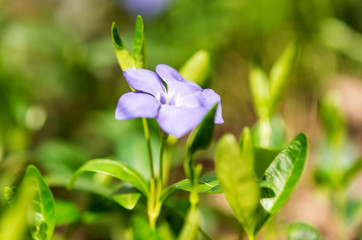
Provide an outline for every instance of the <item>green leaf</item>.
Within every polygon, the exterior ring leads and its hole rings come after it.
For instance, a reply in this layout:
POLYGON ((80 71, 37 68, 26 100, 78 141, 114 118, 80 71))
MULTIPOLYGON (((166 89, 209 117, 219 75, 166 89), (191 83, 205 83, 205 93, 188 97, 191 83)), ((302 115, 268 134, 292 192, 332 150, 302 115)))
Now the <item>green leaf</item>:
POLYGON ((294 42, 289 44, 283 53, 275 63, 272 68, 270 74, 270 113, 273 114, 282 97, 286 87, 290 73, 295 61, 297 54, 297 46, 296 42, 294 42))
POLYGON ((134 37, 134 41, 132 53, 133 58, 135 61, 136 68, 145 68, 147 64, 146 63, 146 50, 144 32, 144 26, 142 18, 139 14, 136 20, 135 32, 134 37))
POLYGON ((130 210, 134 208, 138 201, 141 196, 141 194, 139 193, 120 193, 122 194, 117 194, 113 196, 113 200, 115 201, 122 206, 127 209, 130 210))
POLYGON ((194 54, 180 69, 180 73, 186 80, 191 81, 192 81, 203 87, 205 87, 207 78, 210 72, 210 55, 208 51, 204 50, 200 50, 194 54))
POLYGON ((132 219, 133 233, 133 239, 136 240, 161 240, 161 239, 157 231, 156 230, 152 230, 148 222, 144 217, 138 215, 134 215, 132 219))
MULTIPOLYGON (((208 175, 200 178, 198 186, 198 192, 201 193, 220 193, 222 192, 218 181, 216 175, 212 174, 214 175, 208 175)), ((167 188, 172 188, 187 191, 192 191, 193 186, 192 185, 191 181, 189 179, 185 179, 172 185, 167 188)), ((166 188, 163 190, 165 191, 165 192, 170 190, 166 188)))
POLYGON ((270 165, 275 158, 281 150, 277 150, 269 149, 264 148, 254 147, 254 159, 255 157, 254 166, 255 172, 257 177, 260 179, 263 177, 266 170, 270 165))
POLYGON ((188 140, 188 149, 189 153, 191 156, 198 150, 204 150, 208 148, 212 140, 213 135, 214 131, 214 123, 215 115, 217 108, 218 104, 216 104, 206 115, 201 123, 197 128, 193 131, 188 140))
POLYGON ((322 238, 318 230, 317 230, 313 227, 307 224, 303 223, 296 222, 291 224, 290 225, 288 229, 288 240, 307 240, 305 239, 312 240, 322 240, 322 238))
POLYGON ((180 240, 196 240, 198 235, 199 228, 199 224, 200 218, 198 210, 195 206, 194 206, 190 208, 185 219, 183 227, 179 236, 177 239, 180 240))
POLYGON ((307 157, 308 143, 306 135, 304 133, 300 133, 277 155, 275 159, 267 169, 263 178, 264 181, 271 183, 270 189, 274 192, 274 197, 270 198, 263 198, 260 202, 266 214, 260 220, 256 229, 259 230, 264 223, 278 212, 280 209, 287 201, 293 192, 302 174, 307 157))
POLYGON ((26 239, 25 234, 27 226, 27 215, 29 207, 32 202, 33 197, 35 193, 35 188, 33 187, 33 183, 28 180, 30 179, 24 179, 18 191, 14 198, 14 202, 12 203, 11 207, 2 212, 0 216, 0 239, 13 240, 26 239))
POLYGON ((55 204, 53 196, 49 188, 44 180, 42 176, 35 166, 31 165, 27 168, 24 178, 25 179, 30 181, 35 189, 35 193, 32 204, 33 208, 34 220, 35 227, 31 229, 32 236, 36 239, 51 239, 54 230, 55 224, 55 204))
POLYGON ((96 160, 91 160, 86 163, 82 166, 73 174, 68 186, 70 190, 79 176, 80 175, 85 172, 92 172, 96 173, 97 172, 107 174, 118 179, 129 183, 139 190, 147 197, 149 196, 148 184, 145 180, 139 173, 117 161, 105 159, 94 159, 96 160))
POLYGON ((249 82, 253 101, 255 110, 257 115, 259 119, 268 119, 270 115, 269 108, 269 101, 270 97, 269 82, 268 78, 265 72, 258 63, 254 63, 251 67, 250 71, 249 82))
POLYGON ((61 226, 76 223, 80 221, 80 218, 79 211, 75 205, 75 204, 70 201, 66 200, 56 200, 55 204, 56 214, 56 226, 61 226))
POLYGON ((354 162, 344 174, 343 179, 343 183, 346 185, 351 182, 356 175, 362 170, 362 157, 360 157, 360 158, 354 161, 354 162))
POLYGON ((128 51, 126 50, 120 37, 115 23, 113 21, 111 30, 113 43, 114 45, 117 58, 118 62, 120 66, 123 71, 127 69, 128 68, 134 68, 136 67, 134 59, 132 57, 128 51))
POLYGON ((256 211, 259 205, 259 201, 260 197, 259 188, 256 177, 254 173, 253 152, 251 138, 249 129, 245 127, 240 143, 240 148, 238 145, 235 138, 229 134, 223 136, 217 145, 216 154, 216 165, 217 175, 222 189, 229 204, 233 210, 237 218, 249 236, 254 236, 254 230, 257 218, 256 211))

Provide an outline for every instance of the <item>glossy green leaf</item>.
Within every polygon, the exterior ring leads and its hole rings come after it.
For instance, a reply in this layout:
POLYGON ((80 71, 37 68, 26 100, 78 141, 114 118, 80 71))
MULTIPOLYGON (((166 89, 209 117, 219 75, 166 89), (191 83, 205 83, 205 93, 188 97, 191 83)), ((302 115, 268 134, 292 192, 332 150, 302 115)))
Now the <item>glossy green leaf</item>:
POLYGON ((215 115, 217 107, 217 103, 206 115, 203 120, 195 130, 193 131, 188 140, 188 150, 190 155, 193 155, 196 151, 200 150, 204 150, 208 148, 212 140, 214 129, 215 124, 214 123, 215 115))
POLYGON ((141 196, 141 194, 139 193, 120 193, 122 194, 117 194, 113 196, 113 200, 115 201, 122 206, 127 209, 130 210, 134 208, 138 201, 141 196))
POLYGON ((34 221, 35 226, 31 230, 32 236, 36 239, 51 239, 52 237, 55 225, 55 204, 53 196, 49 188, 37 168, 30 164, 27 169, 25 174, 24 179, 29 179, 35 189, 32 207, 33 207, 34 221))
MULTIPOLYGON (((216 175, 208 175, 200 178, 198 186, 198 192, 201 193, 220 193, 222 192, 218 181, 216 175)), ((192 189, 192 184, 190 180, 189 179, 185 179, 170 186, 167 188, 172 188, 187 191, 191 191, 192 189)), ((169 190, 170 189, 164 189, 165 192, 169 190)))
POLYGON ((256 211, 259 205, 260 196, 258 183, 254 172, 253 153, 252 143, 249 129, 245 128, 242 137, 240 147, 238 145, 235 138, 232 135, 228 134, 221 138, 217 145, 216 156, 216 168, 219 181, 227 201, 233 210, 237 218, 249 236, 254 235, 254 230, 257 218, 256 211))
POLYGON ((79 212, 75 204, 70 201, 66 200, 56 200, 55 204, 56 214, 56 223, 55 221, 56 226, 61 226, 75 223, 80 221, 80 217, 79 212))
POLYGON ((259 64, 255 63, 256 64, 253 64, 250 70, 249 82, 253 101, 254 107, 259 119, 268 119, 270 115, 269 108, 270 91, 268 78, 265 72, 261 67, 259 64))
POLYGON ((208 51, 204 50, 200 50, 197 52, 189 59, 187 61, 180 69, 180 73, 186 80, 195 82, 196 83, 200 86, 205 87, 207 78, 210 72, 210 55, 208 51))
POLYGON ((97 172, 107 174, 118 179, 129 183, 139 190, 147 197, 149 196, 148 184, 145 180, 139 173, 117 161, 105 159, 94 159, 96 160, 91 160, 86 163, 82 166, 73 174, 68 186, 68 188, 72 188, 72 187, 76 180, 82 173, 87 172, 91 172, 95 173, 97 172))
POLYGON ((128 51, 126 50, 120 37, 115 23, 113 21, 111 30, 113 43, 114 45, 117 58, 118 62, 120 66, 123 71, 127 69, 128 68, 135 68, 136 66, 134 59, 132 57, 128 51))
POLYGON ((295 41, 287 46, 283 53, 275 63, 272 68, 270 74, 270 113, 274 112, 282 97, 284 93, 288 80, 290 73, 295 61, 297 53, 297 46, 295 41))
POLYGON ((197 240, 197 238, 199 230, 199 224, 200 218, 198 210, 196 207, 191 207, 188 212, 185 219, 183 227, 179 236, 177 239, 180 240, 197 240))
POLYGON ((133 233, 133 239, 136 240, 161 240, 161 239, 157 231, 158 230, 152 230, 150 226, 148 221, 143 217, 138 215, 134 215, 132 219, 133 233))
POLYGON ((317 230, 313 227, 307 224, 303 223, 296 222, 291 224, 290 225, 288 229, 288 240, 322 240, 322 238, 318 230, 317 230))
POLYGON ((135 64, 136 68, 145 68, 147 64, 146 61, 146 49, 144 33, 144 26, 142 18, 139 14, 136 20, 136 24, 134 37, 134 41, 132 53, 133 59, 135 60, 135 64))
POLYGON ((302 174, 307 157, 308 145, 307 137, 304 133, 300 133, 278 154, 266 171, 262 179, 272 184, 269 188, 273 191, 274 197, 270 198, 264 198, 260 200, 261 205, 266 212, 265 216, 261 218, 256 229, 259 230, 264 223, 278 212, 280 209, 287 201, 293 192, 302 174))

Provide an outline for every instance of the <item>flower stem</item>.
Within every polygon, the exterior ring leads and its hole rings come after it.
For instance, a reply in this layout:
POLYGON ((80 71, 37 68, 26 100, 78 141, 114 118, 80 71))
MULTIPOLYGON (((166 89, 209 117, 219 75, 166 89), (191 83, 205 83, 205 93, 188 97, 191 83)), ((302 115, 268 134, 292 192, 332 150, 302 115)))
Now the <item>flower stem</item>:
POLYGON ((149 159, 150 168, 151 180, 152 182, 152 179, 155 179, 154 169, 153 165, 153 161, 151 145, 151 141, 149 131, 148 124, 146 118, 142 118, 142 120, 144 131, 148 151, 149 159))
POLYGON ((163 187, 164 178, 163 180, 164 173, 164 162, 163 164, 164 156, 165 146, 167 141, 168 135, 164 132, 161 129, 161 134, 160 132, 161 138, 161 143, 159 159, 159 178, 161 190, 163 187))

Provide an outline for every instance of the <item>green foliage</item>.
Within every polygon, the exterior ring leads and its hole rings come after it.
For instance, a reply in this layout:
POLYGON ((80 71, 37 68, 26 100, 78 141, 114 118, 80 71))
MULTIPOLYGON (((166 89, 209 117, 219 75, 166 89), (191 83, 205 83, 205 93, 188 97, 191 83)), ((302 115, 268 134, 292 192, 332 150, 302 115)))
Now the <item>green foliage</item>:
POLYGON ((265 213, 259 220, 256 230, 259 230, 264 223, 278 212, 280 209, 287 201, 293 192, 300 178, 304 168, 305 163, 307 159, 308 145, 307 137, 304 133, 300 133, 279 153, 271 164, 267 169, 262 179, 271 184, 269 189, 273 192, 273 197, 261 199, 260 203, 265 213))
POLYGON ((32 209, 32 217, 34 221, 34 227, 30 229, 32 236, 36 239, 43 239, 45 240, 52 239, 52 237, 55 225, 55 204, 53 196, 50 190, 39 171, 34 166, 30 165, 27 169, 24 177, 25 181, 29 181, 34 189, 35 187, 35 192, 33 200, 32 209))
POLYGON ((298 222, 297 222, 290 224, 288 230, 288 240, 307 240, 305 239, 312 240, 322 240, 322 238, 318 230, 317 230, 313 227, 307 224, 298 222))
POLYGON ((145 68, 147 63, 146 62, 146 50, 144 32, 143 21, 141 17, 142 16, 138 16, 136 22, 134 41, 132 55, 128 51, 124 46, 124 45, 119 34, 115 23, 113 21, 111 30, 113 42, 118 62, 120 66, 123 71, 129 68, 145 68))
POLYGON ((257 218, 257 209, 259 205, 260 193, 259 188, 253 168, 254 164, 252 143, 249 129, 245 128, 240 143, 240 148, 232 135, 228 134, 221 138, 217 146, 216 155, 216 169, 218 178, 222 189, 229 204, 233 210, 237 218, 249 236, 254 236, 254 231, 257 218))
POLYGON ((113 200, 115 201, 122 206, 127 209, 130 210, 134 208, 138 201, 141 196, 141 194, 139 193, 123 193, 121 194, 117 194, 113 196, 113 200))
POLYGON ((76 180, 81 174, 85 172, 102 173, 107 174, 118 179, 129 183, 136 188, 147 197, 149 196, 148 184, 144 178, 139 173, 117 161, 105 159, 94 159, 96 160, 91 160, 86 163, 82 166, 73 174, 68 186, 69 190, 72 188, 76 180))
POLYGON ((56 216, 56 223, 55 221, 56 226, 61 226, 76 223, 80 220, 80 216, 79 211, 75 205, 75 204, 70 201, 62 199, 63 200, 56 200, 55 202, 56 216))
POLYGON ((204 50, 199 50, 189 59, 187 61, 180 69, 180 73, 186 80, 195 82, 196 83, 200 86, 202 87, 206 87, 206 81, 208 76, 210 72, 211 65, 210 60, 210 55, 208 51, 204 50))
POLYGON ((133 239, 136 240, 143 240, 147 239, 152 240, 161 240, 160 236, 159 236, 158 232, 152 229, 146 219, 139 215, 135 215, 134 217, 133 215, 132 221, 133 239))

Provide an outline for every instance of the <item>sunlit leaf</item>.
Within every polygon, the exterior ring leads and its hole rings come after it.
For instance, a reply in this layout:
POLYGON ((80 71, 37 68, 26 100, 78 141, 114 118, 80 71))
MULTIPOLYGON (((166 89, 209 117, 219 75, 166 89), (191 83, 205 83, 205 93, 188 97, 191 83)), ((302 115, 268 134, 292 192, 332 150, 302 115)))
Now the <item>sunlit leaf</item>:
POLYGON ((130 210, 134 208, 138 201, 141 196, 141 194, 139 193, 120 193, 122 194, 117 194, 113 196, 113 200, 115 201, 122 206, 127 209, 130 210))
MULTIPOLYGON (((220 193, 222 192, 218 181, 216 175, 208 175, 200 178, 198 186, 198 192, 201 193, 220 193)), ((166 189, 164 190, 165 192, 171 189, 172 188, 187 191, 191 191, 192 189, 192 184, 190 180, 189 179, 185 179, 172 185, 167 188, 171 188, 170 189, 166 189)))
POLYGON ((297 53, 297 46, 295 42, 289 44, 277 61, 274 64, 271 70, 270 75, 270 113, 274 112, 282 97, 284 93, 286 86, 289 81, 288 80, 290 73, 295 61, 297 53))
POLYGON ((199 125, 192 133, 189 138, 188 143, 188 149, 190 154, 192 155, 198 150, 203 150, 207 149, 210 144, 212 140, 214 129, 214 123, 215 115, 217 107, 217 103, 206 115, 203 120, 199 125))
POLYGON ((254 156, 255 160, 254 165, 255 172, 258 178, 261 179, 263 176, 266 170, 277 155, 280 151, 278 150, 268 149, 264 148, 254 147, 254 156))
POLYGON ((290 225, 288 229, 288 240, 307 240, 305 239, 312 240, 322 240, 322 238, 318 230, 317 230, 313 227, 307 224, 303 223, 296 222, 291 224, 290 225))
POLYGON ((180 69, 180 73, 186 80, 196 82, 199 86, 206 87, 206 81, 210 71, 210 55, 208 51, 204 50, 200 50, 197 52, 189 59, 187 61, 180 69))
POLYGON ((274 197, 261 199, 260 204, 266 212, 265 216, 261 218, 256 229, 259 230, 264 223, 278 212, 280 209, 287 201, 293 192, 302 174, 307 157, 308 145, 307 137, 304 133, 300 133, 278 154, 266 171, 262 179, 267 182, 271 183, 270 188, 274 192, 274 197))
POLYGON ((241 140, 240 148, 232 135, 228 134, 221 138, 217 146, 216 155, 216 168, 219 181, 227 201, 233 210, 237 218, 249 236, 254 236, 254 229, 257 218, 256 211, 259 205, 259 198, 260 196, 258 183, 253 168, 254 164, 252 143, 249 129, 245 127, 241 140))
POLYGON ((115 23, 113 21, 111 30, 112 34, 112 38, 115 49, 116 54, 118 62, 120 66, 123 71, 127 69, 128 68, 133 68, 136 66, 134 60, 128 51, 126 50, 120 37, 115 23))
POLYGON ((145 68, 147 64, 146 61, 146 49, 144 33, 144 26, 142 18, 139 14, 137 17, 135 31, 134 37, 134 41, 132 53, 133 59, 135 60, 135 64, 136 68, 145 68))
POLYGON ((86 163, 82 166, 73 174, 68 186, 71 189, 76 180, 82 173, 87 172, 91 172, 95 173, 97 172, 107 174, 111 176, 129 183, 139 190, 148 198, 149 193, 148 189, 148 185, 144 178, 140 174, 134 170, 128 167, 117 161, 105 159, 94 159, 96 160, 91 160, 86 163))
POLYGON ((11 186, 13 187, 5 187, 4 190, 4 197, 5 201, 9 203, 10 202, 13 200, 15 193, 15 186, 11 186))
POLYGON ((50 190, 39 171, 34 166, 30 165, 27 169, 24 178, 25 179, 30 181, 35 189, 35 193, 32 206, 33 207, 34 221, 35 226, 31 230, 32 236, 36 239, 51 239, 52 237, 55 225, 55 204, 53 196, 50 190))

